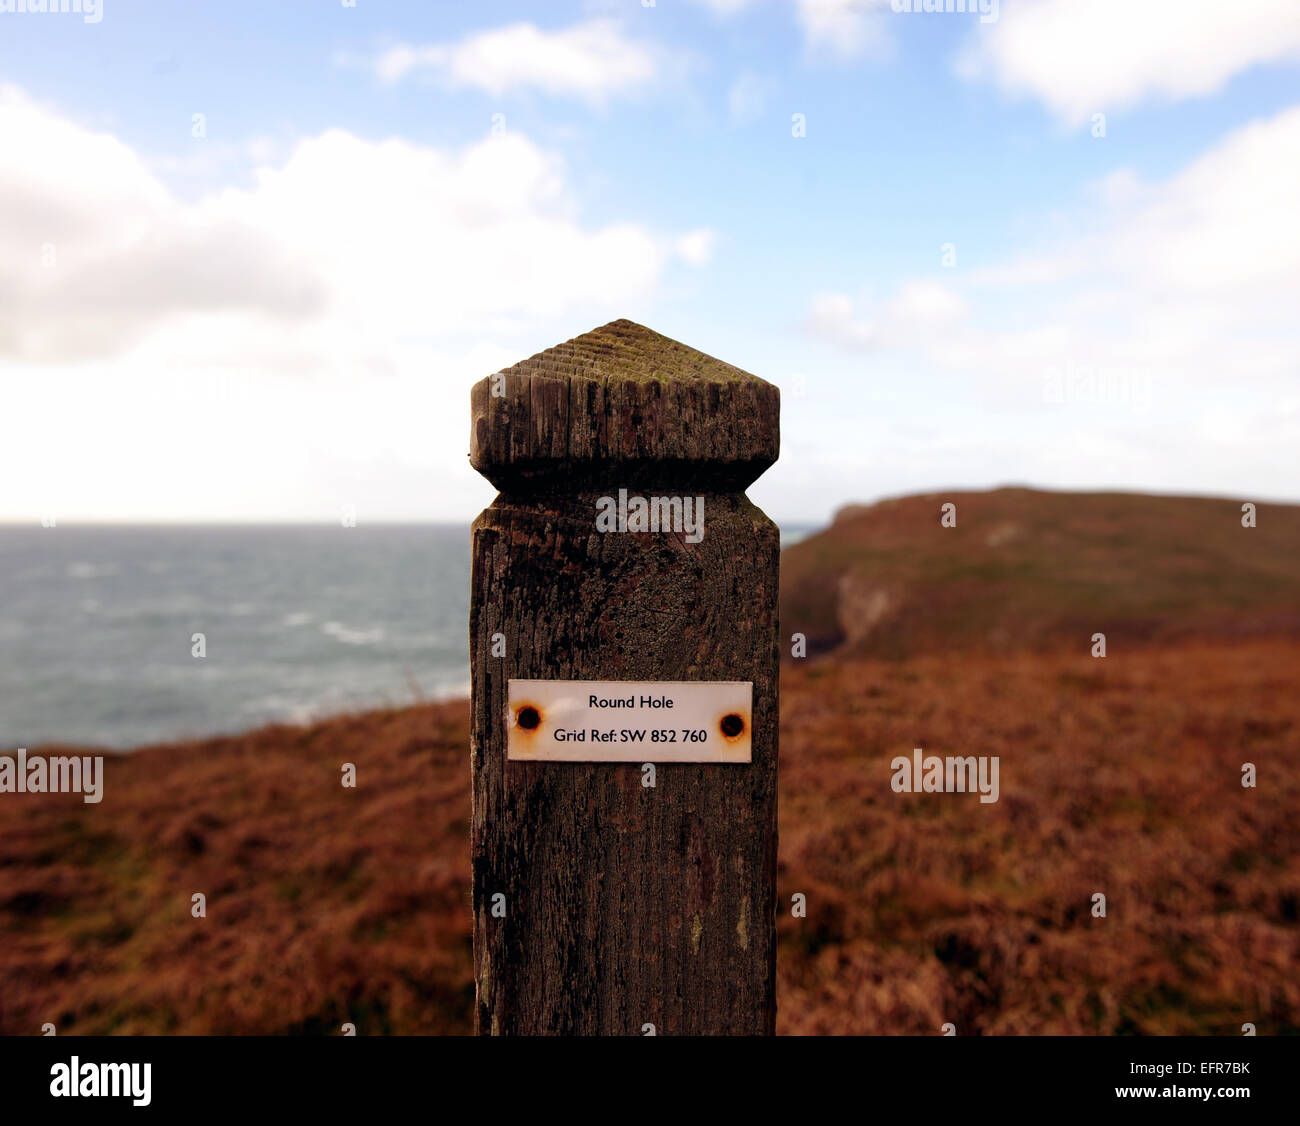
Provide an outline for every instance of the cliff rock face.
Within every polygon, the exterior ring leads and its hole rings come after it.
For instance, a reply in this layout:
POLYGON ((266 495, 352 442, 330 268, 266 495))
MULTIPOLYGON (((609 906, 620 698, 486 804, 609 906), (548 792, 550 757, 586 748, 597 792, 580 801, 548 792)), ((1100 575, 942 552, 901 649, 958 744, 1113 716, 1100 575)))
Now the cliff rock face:
POLYGON ((837 586, 836 609, 837 623, 845 643, 850 646, 857 646, 868 642, 878 625, 889 617, 898 607, 901 599, 897 589, 891 590, 856 572, 850 571, 840 575, 837 586))

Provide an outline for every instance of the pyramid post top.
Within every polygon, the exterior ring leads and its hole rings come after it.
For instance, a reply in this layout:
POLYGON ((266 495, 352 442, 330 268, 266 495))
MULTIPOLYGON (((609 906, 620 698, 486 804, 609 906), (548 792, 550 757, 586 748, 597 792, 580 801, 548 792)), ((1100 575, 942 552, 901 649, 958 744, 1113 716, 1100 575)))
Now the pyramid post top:
POLYGON ((611 469, 624 471, 689 469, 742 489, 776 460, 779 452, 779 390, 774 384, 629 320, 619 319, 529 357, 482 380, 472 388, 471 465, 500 488, 524 481, 563 476, 605 476, 611 469))

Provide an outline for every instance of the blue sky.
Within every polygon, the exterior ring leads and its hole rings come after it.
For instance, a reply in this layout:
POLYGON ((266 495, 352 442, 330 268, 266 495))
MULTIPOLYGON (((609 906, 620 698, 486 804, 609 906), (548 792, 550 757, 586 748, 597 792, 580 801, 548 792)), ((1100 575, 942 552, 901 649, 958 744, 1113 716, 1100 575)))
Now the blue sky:
POLYGON ((34 422, 0 454, 0 471, 25 485, 0 497, 0 519, 332 519, 345 507, 362 519, 465 519, 493 495, 465 466, 468 385, 506 363, 625 315, 783 386, 783 457, 750 494, 779 520, 824 520, 841 504, 901 493, 1022 483, 1296 499, 1300 441, 1300 4, 1270 0, 1234 7, 1197 0, 1006 0, 982 12, 900 12, 886 0, 624 0, 595 3, 162 3, 104 0, 98 21, 0 4, 0 307, 0 388, 11 411, 34 422))

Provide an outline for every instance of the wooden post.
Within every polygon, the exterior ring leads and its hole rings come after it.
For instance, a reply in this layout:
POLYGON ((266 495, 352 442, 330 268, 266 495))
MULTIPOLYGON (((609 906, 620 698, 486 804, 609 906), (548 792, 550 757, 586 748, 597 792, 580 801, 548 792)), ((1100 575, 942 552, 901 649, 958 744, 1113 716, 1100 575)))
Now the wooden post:
MULTIPOLYGON (((774 1031, 778 708, 778 529, 743 492, 779 455, 779 391, 763 380, 622 319, 534 356, 473 387, 471 464, 501 491, 474 523, 471 619, 474 945, 477 1031, 493 1034, 770 1034, 774 1031), (519 685, 523 681, 715 682, 662 688, 678 705, 661 723, 679 744, 655 743, 559 743, 546 704, 521 705, 541 691, 560 713, 554 685, 519 685), (640 532, 634 515, 618 530, 624 498, 702 499, 703 528, 640 532), (541 754, 572 754, 586 761, 523 760, 541 754), (709 706, 726 711, 721 721, 698 719, 709 706), (723 761, 668 761, 671 755, 707 756, 723 761)), ((643 723, 615 699, 608 714, 591 710, 614 733, 643 723)), ((582 711, 590 702, 583 684, 563 706, 582 711)))

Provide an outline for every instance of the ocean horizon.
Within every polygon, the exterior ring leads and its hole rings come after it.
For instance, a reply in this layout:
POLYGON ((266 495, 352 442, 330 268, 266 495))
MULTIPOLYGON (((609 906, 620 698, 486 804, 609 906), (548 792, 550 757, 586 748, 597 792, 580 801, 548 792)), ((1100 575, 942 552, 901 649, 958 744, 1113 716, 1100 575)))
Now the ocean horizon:
MULTIPOLYGON (((0 526, 0 592, 5 610, 0 622, 0 751, 60 744, 128 750, 145 745, 243 732, 272 722, 305 723, 343 712, 461 697, 469 694, 468 627, 471 532, 469 524, 79 524, 0 526)), ((811 526, 783 526, 782 543, 796 542, 811 526)))

